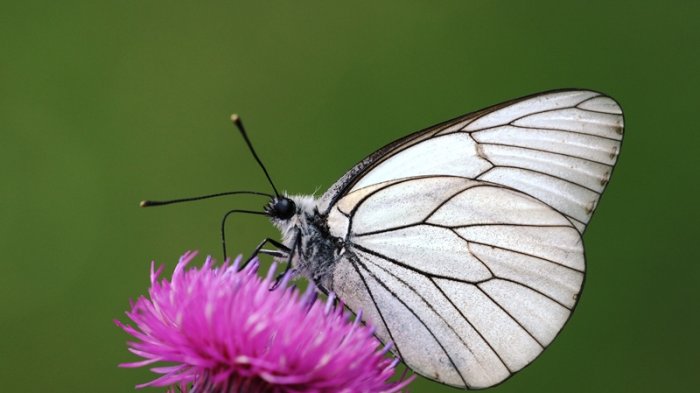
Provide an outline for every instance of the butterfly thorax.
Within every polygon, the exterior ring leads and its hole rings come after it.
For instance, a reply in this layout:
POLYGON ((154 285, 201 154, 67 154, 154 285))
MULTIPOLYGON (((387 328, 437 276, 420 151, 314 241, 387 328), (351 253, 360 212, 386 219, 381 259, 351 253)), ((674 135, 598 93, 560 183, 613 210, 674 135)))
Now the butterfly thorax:
POLYGON ((272 218, 272 222, 280 231, 282 235, 282 241, 284 245, 295 251, 294 256, 291 263, 296 272, 306 277, 322 287, 329 288, 328 279, 333 267, 334 263, 343 247, 343 240, 332 236, 327 225, 326 217, 319 212, 317 200, 310 196, 288 196, 295 203, 296 211, 294 215, 288 219, 272 218))

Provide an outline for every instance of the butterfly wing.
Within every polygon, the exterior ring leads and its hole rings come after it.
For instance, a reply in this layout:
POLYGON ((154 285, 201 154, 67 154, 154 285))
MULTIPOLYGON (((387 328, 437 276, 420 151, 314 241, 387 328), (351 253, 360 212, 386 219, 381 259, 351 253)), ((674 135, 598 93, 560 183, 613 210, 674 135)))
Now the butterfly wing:
POLYGON ((583 232, 609 179, 618 155, 623 131, 623 120, 621 108, 614 100, 600 93, 584 90, 563 90, 543 93, 519 99, 466 115, 413 134, 384 147, 359 163, 329 189, 321 199, 321 211, 327 213, 340 198, 362 187, 397 178, 432 174, 455 175, 492 182, 517 189, 543 201, 569 218, 579 231, 583 232))
POLYGON ((417 373, 455 387, 482 388, 498 384, 531 362, 547 347, 565 324, 577 302, 586 271, 581 234, 609 178, 619 150, 622 130, 622 111, 612 99, 596 92, 575 90, 544 93, 503 104, 415 133, 383 148, 358 164, 322 197, 320 206, 327 215, 331 234, 346 240, 346 249, 334 266, 328 285, 354 311, 362 310, 377 328, 377 335, 384 341, 392 341, 399 356, 417 373))
POLYGON ((384 341, 392 341, 399 356, 415 371, 425 376, 453 386, 475 388, 488 387, 500 382, 532 361, 554 338, 568 318, 576 302, 583 281, 585 265, 580 234, 567 218, 540 201, 516 190, 490 183, 452 176, 425 176, 385 182, 356 191, 343 198, 329 218, 333 229, 345 228, 346 250, 332 274, 332 289, 353 310, 361 309, 377 328, 377 335, 384 341))

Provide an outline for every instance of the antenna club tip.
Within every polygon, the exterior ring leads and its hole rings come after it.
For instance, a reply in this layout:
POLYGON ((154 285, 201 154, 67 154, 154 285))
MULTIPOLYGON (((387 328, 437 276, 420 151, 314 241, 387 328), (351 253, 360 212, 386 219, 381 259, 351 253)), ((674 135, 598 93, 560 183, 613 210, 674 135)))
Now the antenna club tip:
POLYGON ((140 207, 142 208, 150 206, 150 201, 146 200, 142 200, 144 201, 140 201, 139 206, 140 207))
POLYGON ((234 113, 235 114, 231 114, 230 118, 232 122, 236 123, 240 122, 240 117, 239 115, 234 113))

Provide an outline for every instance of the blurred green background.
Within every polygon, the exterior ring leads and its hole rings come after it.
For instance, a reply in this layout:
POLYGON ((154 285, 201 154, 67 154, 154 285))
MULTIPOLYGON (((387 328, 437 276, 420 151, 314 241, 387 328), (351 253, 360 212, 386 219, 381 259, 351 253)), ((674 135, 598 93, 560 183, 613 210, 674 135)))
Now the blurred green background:
MULTIPOLYGON (((3 2, 0 6, 0 132, 2 272, 0 276, 0 378, 4 391, 59 392, 127 392, 152 377, 147 371, 118 369, 117 363, 134 359, 126 350, 127 336, 112 324, 128 308, 128 300, 146 291, 150 260, 172 265, 187 248, 220 256, 219 221, 228 208, 259 209, 262 200, 246 196, 150 210, 137 209, 139 199, 181 197, 234 189, 270 190, 227 117, 240 112, 260 153, 279 186, 293 193, 322 192, 359 159, 381 146, 412 131, 505 100, 552 88, 583 87, 603 91, 619 100, 626 112, 626 139, 615 175, 585 237, 589 271, 583 298, 567 328, 538 360, 493 392, 550 392, 691 391, 700 371, 698 287, 700 272, 697 242, 699 159, 698 100, 700 63, 699 2, 541 2, 444 1, 264 2, 77 1, 3 2)), ((235 252, 249 252, 260 238, 277 235, 269 223, 257 217, 235 217, 229 228, 235 252)), ((412 391, 457 391, 421 379, 412 391)))

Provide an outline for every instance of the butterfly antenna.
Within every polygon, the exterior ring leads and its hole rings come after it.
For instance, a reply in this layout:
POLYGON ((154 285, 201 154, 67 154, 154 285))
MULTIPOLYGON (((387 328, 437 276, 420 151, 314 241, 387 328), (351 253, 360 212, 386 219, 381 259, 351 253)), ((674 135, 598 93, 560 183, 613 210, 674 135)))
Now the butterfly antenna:
POLYGON ((251 143, 245 130, 241 118, 236 114, 231 115, 231 120, 241 133, 252 154, 259 165, 262 169, 266 177, 273 189, 276 197, 280 195, 271 178, 267 170, 258 156, 251 143))
POLYGON ((145 207, 160 206, 177 203, 195 201, 212 198, 224 196, 241 194, 256 195, 264 196, 268 198, 273 198, 273 195, 266 193, 259 192, 253 191, 231 191, 229 192, 224 192, 200 196, 185 198, 161 201, 145 200, 140 202, 140 207, 145 207))

